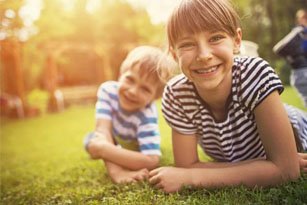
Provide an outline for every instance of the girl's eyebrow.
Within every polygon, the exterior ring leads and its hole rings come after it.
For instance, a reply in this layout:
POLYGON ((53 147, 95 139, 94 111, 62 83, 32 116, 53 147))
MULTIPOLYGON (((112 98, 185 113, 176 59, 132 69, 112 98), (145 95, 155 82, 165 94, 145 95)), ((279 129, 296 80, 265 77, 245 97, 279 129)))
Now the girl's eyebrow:
POLYGON ((192 38, 192 34, 188 35, 185 35, 181 37, 178 38, 178 41, 189 40, 192 38))

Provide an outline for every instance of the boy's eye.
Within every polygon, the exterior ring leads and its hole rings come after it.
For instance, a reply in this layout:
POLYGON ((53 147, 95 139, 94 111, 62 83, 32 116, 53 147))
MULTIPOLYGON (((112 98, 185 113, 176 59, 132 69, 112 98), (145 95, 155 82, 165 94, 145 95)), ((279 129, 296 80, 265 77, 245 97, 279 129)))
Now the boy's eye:
POLYGON ((125 82, 132 83, 134 82, 134 79, 130 76, 126 76, 125 80, 127 81, 125 82))
POLYGON ((151 89, 147 87, 143 87, 145 86, 141 87, 142 91, 146 93, 151 93, 151 89))

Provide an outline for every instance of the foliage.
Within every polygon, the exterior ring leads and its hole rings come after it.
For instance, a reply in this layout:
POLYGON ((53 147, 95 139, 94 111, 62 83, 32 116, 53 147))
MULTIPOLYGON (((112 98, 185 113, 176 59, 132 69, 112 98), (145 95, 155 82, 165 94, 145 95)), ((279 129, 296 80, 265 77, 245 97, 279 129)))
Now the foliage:
MULTIPOLYGON (((82 140, 85 134, 94 128, 94 105, 72 107, 59 114, 46 114, 39 117, 26 120, 18 120, 1 119, 1 136, 0 164, 1 174, 0 178, 1 184, 0 204, 105 204, 208 204, 212 205, 217 204, 307 204, 307 176, 302 176, 298 181, 287 183, 278 187, 249 189, 244 187, 232 187, 213 190, 185 188, 181 193, 165 194, 153 188, 146 182, 135 184, 114 185, 106 175, 106 171, 101 161, 91 161, 83 148, 82 140)), ((170 130, 160 113, 160 125, 162 136, 162 165, 172 165, 173 161, 170 134, 170 130)), ((287 87, 284 98, 287 102, 298 106, 302 105, 294 91, 287 87)), ((44 92, 36 91, 31 96, 30 102, 45 103, 46 96, 44 92)), ((158 102, 159 108, 162 103, 158 102)))
POLYGON ((307 8, 307 0, 283 0, 282 3, 277 0, 242 0, 240 1, 235 1, 238 5, 238 10, 242 17, 243 38, 255 42, 259 45, 259 53, 261 57, 269 61, 273 68, 275 68, 280 75, 284 82, 288 84, 289 72, 284 72, 285 69, 290 69, 289 65, 287 64, 285 60, 280 58, 272 52, 272 49, 276 43, 286 35, 294 27, 296 23, 295 16, 296 11, 301 8, 307 8))
MULTIPOLYGON (((43 0, 44 5, 39 18, 34 24, 39 32, 26 41, 22 43, 23 49, 23 60, 24 73, 28 90, 38 87, 41 73, 45 67, 46 56, 49 51, 53 51, 66 44, 89 45, 98 56, 103 57, 102 64, 97 66, 104 70, 105 79, 117 79, 119 66, 129 50, 137 45, 144 44, 156 45, 161 47, 165 47, 165 36, 164 25, 153 25, 148 15, 144 9, 140 8, 134 8, 124 0, 107 0, 101 1, 103 5, 92 12, 85 11, 87 0, 76 0, 72 1, 54 0, 43 0), (71 8, 62 5, 66 2, 73 2, 75 6, 71 8)), ((283 71, 289 67, 284 60, 273 54, 272 47, 285 35, 286 35, 295 24, 294 16, 297 9, 306 7, 307 3, 306 0, 283 0, 281 4, 279 0, 235 0, 233 2, 236 6, 239 13, 242 18, 243 38, 255 42, 259 45, 259 50, 260 56, 269 61, 271 64, 280 74, 285 83, 288 83, 289 73, 283 71)), ((13 35, 16 30, 24 28, 25 24, 18 14, 12 20, 4 16, 7 9, 11 9, 17 14, 26 1, 24 0, 2 0, 0 3, 0 20, 1 24, 9 22, 9 26, 0 28, 0 31, 13 35)), ((78 72, 73 62, 82 64, 82 58, 77 58, 71 59, 64 54, 57 57, 57 63, 62 65, 62 69, 65 69, 70 72, 78 72)), ((86 67, 93 67, 96 62, 92 62, 86 67)), ((83 62, 87 62, 86 58, 83 62)))
MULTIPOLYGON (((106 76, 102 79, 115 79, 118 77, 119 67, 122 61, 130 49, 140 44, 148 44, 160 46, 164 42, 163 37, 163 27, 160 25, 152 25, 149 17, 145 10, 141 8, 133 8, 126 1, 120 0, 106 0, 102 1, 101 6, 91 13, 86 10, 87 0, 69 1, 65 2, 61 0, 43 0, 44 5, 39 18, 35 23, 38 33, 22 43, 23 51, 23 63, 26 86, 28 90, 38 87, 46 65, 47 54, 54 53, 57 65, 65 72, 73 75, 88 68, 98 66, 106 76), (87 55, 80 57, 73 52, 95 54, 99 57, 100 64, 95 61, 90 61, 87 55), (65 4, 72 5, 72 8, 68 8, 65 4), (71 52, 68 55, 62 50, 71 52), (84 51, 84 47, 89 48, 84 51)), ((23 8, 25 1, 11 1, 5 0, 1 3, 0 16, 0 22, 11 21, 10 28, 3 32, 10 33, 17 29, 22 29, 24 22, 17 16, 12 19, 7 19, 4 14, 9 9, 13 9, 16 14, 23 8)))

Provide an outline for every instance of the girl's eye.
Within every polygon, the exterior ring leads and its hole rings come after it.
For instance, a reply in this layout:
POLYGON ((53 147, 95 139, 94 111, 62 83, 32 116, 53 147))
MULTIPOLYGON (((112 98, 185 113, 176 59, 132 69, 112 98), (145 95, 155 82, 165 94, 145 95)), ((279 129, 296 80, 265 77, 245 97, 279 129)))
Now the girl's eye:
POLYGON ((224 38, 224 36, 220 35, 215 35, 217 36, 213 36, 210 40, 210 42, 216 42, 224 38))
POLYGON ((193 48, 193 47, 197 45, 193 42, 182 42, 184 43, 179 43, 177 47, 179 49, 185 50, 193 48))

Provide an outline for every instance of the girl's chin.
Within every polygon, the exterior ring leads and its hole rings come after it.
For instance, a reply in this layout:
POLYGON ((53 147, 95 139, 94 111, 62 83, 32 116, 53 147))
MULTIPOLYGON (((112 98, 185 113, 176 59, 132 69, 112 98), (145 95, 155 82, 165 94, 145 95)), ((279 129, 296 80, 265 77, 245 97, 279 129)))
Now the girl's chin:
POLYGON ((208 90, 208 91, 217 89, 219 87, 220 83, 221 82, 216 79, 215 79, 213 80, 212 80, 197 82, 194 81, 195 86, 199 89, 202 90, 208 90))

